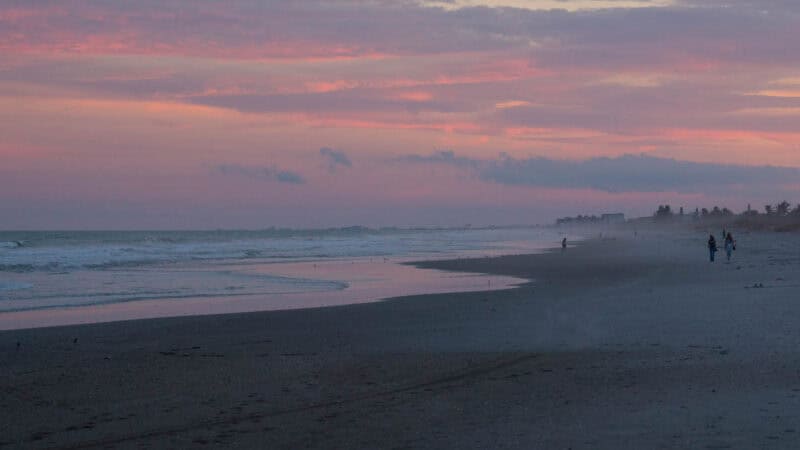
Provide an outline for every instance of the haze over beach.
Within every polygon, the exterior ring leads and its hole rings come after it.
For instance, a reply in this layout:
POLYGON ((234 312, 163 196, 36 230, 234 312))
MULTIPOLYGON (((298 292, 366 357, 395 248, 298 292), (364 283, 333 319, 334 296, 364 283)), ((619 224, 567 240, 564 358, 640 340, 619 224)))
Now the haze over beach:
POLYGON ((800 307, 796 293, 800 281, 800 3, 782 0, 251 0, 31 1, 2 0, 0 12, 0 448, 324 448, 705 449, 800 448, 800 307))

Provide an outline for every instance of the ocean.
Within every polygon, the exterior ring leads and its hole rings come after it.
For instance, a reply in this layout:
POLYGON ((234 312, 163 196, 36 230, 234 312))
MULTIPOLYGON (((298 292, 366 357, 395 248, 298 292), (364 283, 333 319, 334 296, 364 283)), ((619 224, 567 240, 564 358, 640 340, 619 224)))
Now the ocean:
POLYGON ((0 232, 0 329, 22 328, 170 316, 319 307, 373 301, 402 295, 507 288, 524 280, 478 274, 456 274, 420 269, 401 263, 419 260, 473 257, 536 252, 559 244, 558 231, 546 228, 374 229, 350 227, 320 230, 271 229, 256 231, 124 231, 0 232))

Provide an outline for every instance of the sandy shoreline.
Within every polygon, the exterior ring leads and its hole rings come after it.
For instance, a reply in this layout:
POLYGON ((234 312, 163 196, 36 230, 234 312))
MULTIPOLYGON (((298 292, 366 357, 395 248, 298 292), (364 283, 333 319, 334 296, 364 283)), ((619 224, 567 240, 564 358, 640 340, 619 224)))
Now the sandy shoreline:
POLYGON ((45 329, 0 332, 0 420, 6 431, 0 435, 0 448, 185 448, 189 447, 286 448, 795 448, 800 447, 800 303, 796 294, 800 283, 800 237, 786 234, 741 235, 733 264, 706 262, 703 233, 651 234, 593 242, 559 253, 425 263, 432 267, 533 278, 535 282, 507 291, 415 296, 378 303, 307 310, 148 320, 45 329))
MULTIPOLYGON (((72 307, 54 307, 16 310, 0 310, 0 331, 23 329, 177 317, 290 310, 378 302, 386 298, 425 294, 482 291, 512 287, 528 280, 500 275, 422 269, 399 261, 391 260, 375 261, 371 258, 350 258, 318 262, 251 264, 235 273, 245 276, 285 277, 290 280, 307 280, 329 286, 321 291, 289 292, 262 294, 232 292, 225 295, 192 295, 160 298, 113 301, 102 300, 94 304, 90 303, 72 307)), ((216 271, 231 270, 224 266, 204 266, 203 271, 213 277, 216 271)), ((153 273, 158 268, 148 268, 153 273)))

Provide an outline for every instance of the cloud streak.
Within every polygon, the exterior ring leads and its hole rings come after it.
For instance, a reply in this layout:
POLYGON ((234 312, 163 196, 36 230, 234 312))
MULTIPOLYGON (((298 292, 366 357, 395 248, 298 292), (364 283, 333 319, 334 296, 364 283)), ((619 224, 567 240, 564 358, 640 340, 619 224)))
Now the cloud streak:
POLYGON ((216 167, 216 172, 226 175, 240 176, 255 179, 290 184, 306 184, 305 178, 299 173, 292 171, 280 169, 274 166, 270 167, 262 167, 246 166, 235 164, 221 164, 216 167))
POLYGON ((484 181, 507 185, 570 189, 590 189, 608 192, 673 192, 686 193, 720 191, 739 185, 778 187, 783 184, 793 183, 800 175, 800 169, 788 167, 760 166, 748 166, 694 162, 643 155, 625 155, 613 158, 601 157, 581 161, 540 158, 517 159, 505 155, 495 160, 482 160, 459 156, 451 151, 441 151, 430 155, 410 155, 397 159, 402 162, 414 164, 442 164, 468 170, 484 181))

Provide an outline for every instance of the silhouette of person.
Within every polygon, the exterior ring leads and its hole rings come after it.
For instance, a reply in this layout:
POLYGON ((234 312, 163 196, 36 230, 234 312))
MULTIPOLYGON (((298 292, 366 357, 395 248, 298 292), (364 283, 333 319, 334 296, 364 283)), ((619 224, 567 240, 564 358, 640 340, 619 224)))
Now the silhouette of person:
POLYGON ((715 238, 713 234, 710 234, 708 241, 708 246, 709 252, 710 262, 714 262, 715 260, 715 254, 717 250, 717 247, 715 238))
POLYGON ((562 251, 566 249, 567 247, 567 239, 565 236, 562 240, 561 244, 562 248, 562 251))
POLYGON ((725 238, 724 245, 728 261, 730 260, 732 255, 732 251, 735 250, 735 241, 732 236, 733 235, 729 232, 728 232, 725 238))

